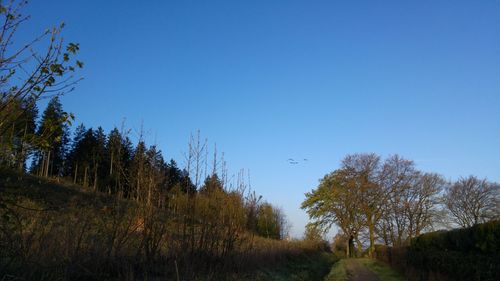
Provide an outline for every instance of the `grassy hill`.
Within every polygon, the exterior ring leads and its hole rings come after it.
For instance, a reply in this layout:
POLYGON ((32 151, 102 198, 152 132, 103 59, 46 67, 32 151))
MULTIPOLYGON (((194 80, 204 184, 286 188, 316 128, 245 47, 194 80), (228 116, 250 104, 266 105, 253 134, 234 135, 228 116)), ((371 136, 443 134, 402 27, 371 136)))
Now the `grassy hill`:
POLYGON ((214 212, 212 202, 221 202, 220 198, 196 200, 196 212, 206 203, 213 212, 208 215, 204 211, 188 217, 189 199, 180 195, 174 199, 170 199, 164 208, 151 207, 135 201, 93 191, 79 186, 0 169, 0 249, 0 278, 28 280, 125 280, 220 280, 224 279, 259 280, 300 280, 298 276, 309 276, 323 267, 327 271, 333 260, 320 245, 301 241, 290 242, 264 238, 245 232, 234 232, 240 229, 229 227, 236 222, 231 216, 231 206, 222 205, 225 214, 214 212), (211 219, 219 220, 216 225, 211 219), (211 229, 212 224, 219 229, 211 229))

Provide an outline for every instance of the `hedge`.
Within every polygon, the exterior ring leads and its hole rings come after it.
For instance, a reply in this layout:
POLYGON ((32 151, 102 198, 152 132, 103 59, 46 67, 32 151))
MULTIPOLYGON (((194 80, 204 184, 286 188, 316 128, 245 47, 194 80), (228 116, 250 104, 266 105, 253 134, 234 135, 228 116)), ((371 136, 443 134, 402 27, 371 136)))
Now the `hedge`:
POLYGON ((376 254, 377 258, 389 264, 405 274, 411 280, 427 281, 436 280, 462 280, 473 281, 500 280, 500 221, 493 221, 475 226, 469 228, 446 231, 439 231, 425 234, 413 239, 407 247, 394 248, 383 246, 376 246, 376 254))

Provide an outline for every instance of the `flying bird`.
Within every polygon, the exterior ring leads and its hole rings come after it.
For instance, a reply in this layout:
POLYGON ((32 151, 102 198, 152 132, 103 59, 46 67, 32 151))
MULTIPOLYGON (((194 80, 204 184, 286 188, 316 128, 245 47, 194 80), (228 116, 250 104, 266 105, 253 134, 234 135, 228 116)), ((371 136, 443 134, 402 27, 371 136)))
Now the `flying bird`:
MULTIPOLYGON (((300 163, 299 160, 295 160, 294 158, 290 158, 288 159, 287 160, 288 164, 295 165, 296 165, 300 163)), ((304 161, 307 161, 307 159, 304 159, 304 161)))

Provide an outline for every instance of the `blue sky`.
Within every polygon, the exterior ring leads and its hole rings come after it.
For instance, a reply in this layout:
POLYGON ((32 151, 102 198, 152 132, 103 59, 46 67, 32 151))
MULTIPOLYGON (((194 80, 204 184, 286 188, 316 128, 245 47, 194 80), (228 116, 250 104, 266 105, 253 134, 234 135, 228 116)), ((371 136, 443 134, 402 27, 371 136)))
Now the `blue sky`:
POLYGON ((318 181, 324 174, 337 168, 341 158, 349 153, 374 152, 384 156, 396 153, 415 161, 420 169, 440 173, 450 180, 471 174, 500 182, 500 16, 500 0, 464 1, 233 1, 128 1, 124 0, 94 1, 32 0, 27 9, 33 18, 20 32, 30 35, 65 20, 64 38, 81 44, 80 59, 85 62, 84 77, 76 91, 62 98, 63 106, 87 126, 103 126, 107 131, 127 118, 126 124, 137 132, 143 122, 149 143, 157 142, 167 157, 181 161, 190 134, 198 130, 225 153, 230 169, 236 173, 241 167, 250 170, 252 188, 270 202, 282 207, 293 225, 292 235, 300 237, 308 217, 299 208, 306 192, 317 186, 318 181), (309 159, 297 165, 287 164, 287 158, 309 159))

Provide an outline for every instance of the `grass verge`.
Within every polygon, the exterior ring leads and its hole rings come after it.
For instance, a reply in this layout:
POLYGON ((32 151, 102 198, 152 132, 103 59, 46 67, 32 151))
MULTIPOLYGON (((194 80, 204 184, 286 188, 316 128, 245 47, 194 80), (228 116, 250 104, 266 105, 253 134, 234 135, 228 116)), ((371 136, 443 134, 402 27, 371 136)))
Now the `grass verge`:
POLYGON ((250 281, 300 281, 305 280, 318 281, 322 281, 324 277, 329 271, 332 265, 337 259, 332 253, 317 252, 315 253, 307 253, 285 260, 277 265, 267 268, 263 268, 259 270, 242 274, 238 274, 228 277, 227 280, 250 281))
POLYGON ((361 258, 363 259, 358 259, 359 262, 377 275, 381 281, 402 281, 406 280, 400 274, 393 270, 391 268, 377 260, 366 258, 361 258))
POLYGON ((345 258, 341 260, 337 261, 332 267, 328 275, 325 277, 324 281, 346 281, 348 280, 347 273, 345 266, 345 258))

